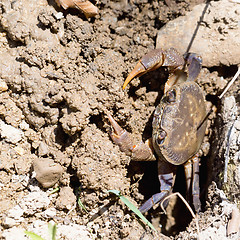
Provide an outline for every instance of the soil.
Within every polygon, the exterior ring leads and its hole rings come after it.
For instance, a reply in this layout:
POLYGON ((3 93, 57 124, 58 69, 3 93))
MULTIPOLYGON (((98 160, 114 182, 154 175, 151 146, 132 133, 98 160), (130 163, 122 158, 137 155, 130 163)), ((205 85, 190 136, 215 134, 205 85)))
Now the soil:
MULTIPOLYGON (((99 9, 99 14, 94 18, 88 19, 76 9, 63 10, 52 0, 0 0, 0 7, 0 103, 0 239, 28 239, 23 230, 33 231, 47 239, 47 225, 51 220, 58 224, 57 238, 62 239, 198 239, 239 239, 239 220, 234 219, 234 212, 240 205, 240 129, 239 92, 240 80, 238 79, 223 98, 219 99, 219 95, 238 69, 240 45, 240 4, 236 1, 211 1, 207 3, 202 0, 183 1, 104 0, 93 2, 99 9), (113 143, 109 136, 109 123, 105 113, 110 112, 118 123, 132 134, 137 141, 145 140, 151 136, 151 127, 152 115, 161 98, 167 74, 166 68, 154 71, 132 81, 125 91, 121 90, 123 82, 138 60, 158 43, 158 47, 174 47, 181 52, 186 46, 186 40, 182 35, 190 37, 197 24, 191 15, 194 11, 204 17, 200 24, 198 41, 192 49, 203 57, 203 67, 197 81, 206 93, 206 105, 208 110, 213 109, 208 118, 206 135, 200 150, 201 160, 200 170, 202 211, 196 219, 192 219, 190 212, 178 198, 172 196, 165 215, 158 205, 145 215, 157 229, 157 233, 147 227, 115 196, 107 191, 116 189, 138 206, 151 196, 159 191, 156 162, 134 162, 113 143), (160 39, 167 32, 176 34, 161 46, 160 39), (227 232, 228 227, 235 226, 235 231, 227 232)), ((174 190, 185 196, 185 181, 182 167, 180 165, 174 190)))

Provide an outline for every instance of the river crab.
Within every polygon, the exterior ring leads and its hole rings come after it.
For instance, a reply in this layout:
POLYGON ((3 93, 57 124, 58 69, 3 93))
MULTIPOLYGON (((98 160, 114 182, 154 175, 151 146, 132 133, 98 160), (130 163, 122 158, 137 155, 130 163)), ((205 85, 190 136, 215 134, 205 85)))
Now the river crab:
POLYGON ((128 132, 120 127, 110 114, 107 115, 110 122, 112 131, 110 133, 112 140, 119 146, 121 151, 132 157, 132 160, 139 161, 151 161, 158 160, 158 174, 160 185, 160 192, 155 194, 138 209, 142 212, 146 212, 156 204, 161 202, 167 196, 171 193, 175 180, 177 166, 183 164, 185 169, 187 194, 191 193, 193 205, 197 213, 201 210, 199 183, 199 158, 197 154, 204 137, 206 128, 206 110, 204 94, 200 87, 195 81, 201 69, 202 62, 201 57, 193 53, 189 53, 182 56, 173 47, 167 50, 155 49, 150 52, 140 60, 124 82, 123 89, 134 77, 138 77, 149 71, 154 70, 162 66, 168 67, 170 73, 164 89, 164 94, 154 112, 152 126, 152 138, 147 140, 145 143, 142 142, 136 145, 128 132))

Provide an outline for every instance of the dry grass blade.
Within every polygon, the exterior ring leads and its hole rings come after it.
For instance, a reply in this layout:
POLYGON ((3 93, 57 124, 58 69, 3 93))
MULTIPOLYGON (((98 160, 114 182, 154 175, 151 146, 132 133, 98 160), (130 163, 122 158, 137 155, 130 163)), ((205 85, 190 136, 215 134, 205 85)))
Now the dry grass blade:
POLYGON ((219 97, 221 99, 231 86, 238 77, 240 74, 240 66, 238 66, 238 70, 232 79, 228 84, 222 93, 219 97))

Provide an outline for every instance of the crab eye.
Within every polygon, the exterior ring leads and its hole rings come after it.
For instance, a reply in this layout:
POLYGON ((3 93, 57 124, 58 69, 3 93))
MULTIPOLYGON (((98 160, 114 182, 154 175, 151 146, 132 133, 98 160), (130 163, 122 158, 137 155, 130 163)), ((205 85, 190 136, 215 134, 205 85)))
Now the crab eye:
POLYGON ((163 144, 163 142, 164 142, 167 135, 167 134, 162 128, 159 132, 158 137, 157 135, 156 143, 159 145, 163 144))
POLYGON ((174 89, 172 90, 171 90, 166 93, 167 101, 171 103, 176 101, 176 90, 174 89))

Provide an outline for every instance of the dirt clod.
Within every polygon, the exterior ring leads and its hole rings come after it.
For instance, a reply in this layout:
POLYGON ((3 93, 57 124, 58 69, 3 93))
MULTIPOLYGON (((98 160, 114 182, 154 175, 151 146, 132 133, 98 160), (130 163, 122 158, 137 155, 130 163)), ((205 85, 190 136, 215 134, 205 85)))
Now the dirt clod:
POLYGON ((55 162, 51 159, 45 158, 38 158, 34 160, 33 165, 34 170, 36 174, 36 178, 41 185, 45 188, 48 188, 54 186, 59 180, 63 172, 63 169, 60 164, 54 163, 55 162))
POLYGON ((56 205, 57 209, 61 210, 65 209, 70 210, 73 208, 76 202, 76 198, 73 192, 72 188, 68 187, 62 187, 60 191, 58 199, 57 197, 56 205))

